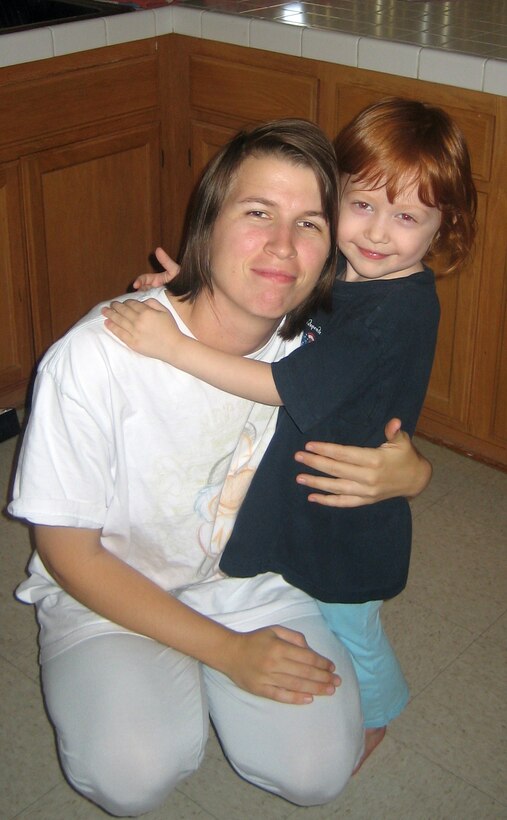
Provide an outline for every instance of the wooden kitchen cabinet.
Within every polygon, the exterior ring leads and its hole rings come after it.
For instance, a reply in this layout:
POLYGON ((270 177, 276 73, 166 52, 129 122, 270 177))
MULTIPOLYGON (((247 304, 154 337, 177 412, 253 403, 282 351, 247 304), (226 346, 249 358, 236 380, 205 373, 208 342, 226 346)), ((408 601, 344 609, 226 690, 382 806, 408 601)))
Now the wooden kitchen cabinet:
POLYGON ((95 303, 123 293, 135 276, 149 268, 149 256, 161 239, 160 175, 161 159, 159 84, 156 45, 153 41, 144 41, 0 70, 0 115, 5 126, 0 134, 0 169, 4 168, 1 209, 7 213, 0 230, 9 231, 9 245, 2 241, 2 276, 5 275, 10 306, 1 306, 5 313, 0 346, 0 367, 2 406, 21 401, 36 359, 95 303), (15 317, 16 335, 10 332, 15 317))
POLYGON ((507 230, 507 166, 504 157, 507 140, 507 98, 321 62, 173 34, 0 70, 0 275, 4 292, 0 346, 0 394, 3 406, 21 403, 35 359, 94 303, 121 293, 138 273, 149 269, 148 257, 159 242, 177 257, 183 232, 185 209, 198 176, 209 159, 240 127, 279 117, 302 117, 319 123, 330 137, 363 106, 388 95, 412 96, 446 108, 458 121, 468 138, 479 197, 479 233, 473 257, 458 274, 438 280, 443 315, 430 387, 418 430, 424 435, 507 468, 507 230))
MULTIPOLYGON (((166 79, 163 103, 163 116, 167 115, 170 123, 165 130, 171 134, 170 154, 179 173, 167 179, 168 202, 176 203, 187 200, 204 166, 219 148, 242 127, 284 116, 318 120, 319 82, 312 62, 292 57, 230 46, 176 35, 162 39, 160 46, 161 73, 166 79)), ((172 253, 178 253, 184 221, 183 209, 173 208, 164 217, 165 238, 172 253)))
MULTIPOLYGON (((240 126, 282 116, 302 117, 318 122, 331 137, 365 105, 387 96, 403 96, 421 99, 445 109, 458 121, 466 136, 471 152, 474 176, 479 194, 478 235, 472 259, 457 274, 438 278, 439 260, 434 260, 442 313, 435 363, 418 431, 428 437, 503 466, 507 466, 507 321, 506 309, 507 209, 507 167, 504 158, 507 135, 507 98, 363 70, 179 36, 169 43, 170 49, 163 58, 167 61, 168 90, 173 110, 180 111, 180 120, 173 122, 173 148, 178 158, 178 186, 169 184, 169 199, 176 201, 183 191, 188 195, 203 166, 213 154, 240 126)), ((183 220, 172 219, 172 233, 168 236, 169 248, 176 253, 183 220)))
POLYGON ((124 292, 128 282, 148 268, 148 257, 160 240, 159 172, 160 152, 158 122, 38 153, 21 160, 30 270, 30 282, 34 321, 35 352, 40 353, 96 303, 124 292))
POLYGON ((2 296, 0 300, 0 324, 1 328, 0 361, 0 406, 19 403, 23 398, 34 360, 30 315, 28 281, 23 242, 20 175, 18 163, 0 164, 0 288, 2 296))

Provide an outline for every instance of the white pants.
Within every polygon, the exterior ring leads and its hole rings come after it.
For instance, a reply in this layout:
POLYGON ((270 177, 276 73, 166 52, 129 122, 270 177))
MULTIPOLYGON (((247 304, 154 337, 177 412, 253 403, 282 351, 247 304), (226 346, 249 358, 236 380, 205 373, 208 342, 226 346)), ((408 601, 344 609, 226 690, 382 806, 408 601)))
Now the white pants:
POLYGON ((347 651, 332 635, 315 606, 313 613, 274 621, 304 633, 310 646, 333 660, 343 682, 334 695, 317 697, 311 705, 291 706, 255 696, 238 688, 230 679, 184 655, 141 636, 123 633, 100 635, 85 640, 42 664, 43 687, 47 709, 56 729, 61 762, 67 778, 77 790, 115 816, 136 816, 158 807, 181 780, 197 770, 202 760, 208 733, 208 712, 212 718, 227 758, 243 778, 299 805, 323 804, 334 799, 344 787, 362 751, 363 735, 357 683, 347 651))

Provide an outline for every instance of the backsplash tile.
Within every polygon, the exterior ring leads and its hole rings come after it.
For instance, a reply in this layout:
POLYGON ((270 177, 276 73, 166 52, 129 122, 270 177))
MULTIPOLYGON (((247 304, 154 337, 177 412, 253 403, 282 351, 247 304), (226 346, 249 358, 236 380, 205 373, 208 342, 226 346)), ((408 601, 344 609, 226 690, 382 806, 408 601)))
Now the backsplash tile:
POLYGON ((0 46, 0 67, 30 62, 41 59, 46 59, 54 56, 53 43, 50 28, 42 28, 22 31, 1 35, 0 46))
POLYGON ((173 7, 170 6, 153 9, 153 14, 155 18, 155 27, 157 36, 160 36, 172 33, 174 30, 173 7))
POLYGON ((249 46, 249 30, 251 21, 245 17, 227 14, 219 15, 204 12, 201 19, 202 33, 202 38, 242 46, 249 46))
POLYGON ((252 19, 250 29, 250 43, 251 47, 297 56, 301 56, 302 45, 301 45, 303 29, 300 25, 290 25, 262 20, 252 19))
POLYGON ((361 38, 358 47, 358 67, 411 78, 417 78, 418 72, 419 49, 407 44, 396 44, 395 48, 391 42, 370 38, 361 38))
POLYGON ((433 49, 422 49, 420 55, 419 72, 418 79, 439 83, 444 82, 449 85, 474 90, 482 90, 485 59, 478 57, 433 49))
POLYGON ((50 27, 53 41, 54 56, 58 56, 102 47, 107 44, 105 18, 94 19, 61 24, 57 26, 50 27))
POLYGON ((314 29, 304 29, 302 39, 302 56, 308 58, 321 60, 333 63, 339 62, 340 64, 355 67, 357 66, 357 56, 360 37, 345 33, 330 31, 330 32, 314 29))
POLYGON ((118 14, 104 18, 106 23, 107 40, 107 44, 111 45, 149 38, 156 36, 155 19, 153 11, 148 10, 127 14, 118 14))

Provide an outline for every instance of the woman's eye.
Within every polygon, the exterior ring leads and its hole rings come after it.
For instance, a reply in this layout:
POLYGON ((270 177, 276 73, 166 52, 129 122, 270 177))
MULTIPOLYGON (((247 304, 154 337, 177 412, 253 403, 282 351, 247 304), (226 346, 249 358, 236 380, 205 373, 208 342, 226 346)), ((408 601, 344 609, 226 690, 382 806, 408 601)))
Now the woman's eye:
POLYGON ((298 224, 302 227, 306 229, 315 230, 320 230, 319 226, 314 223, 310 221, 304 220, 303 220, 298 224))
POLYGON ((267 217, 266 213, 260 210, 251 210, 247 212, 248 217, 249 216, 258 217, 260 218, 267 217))

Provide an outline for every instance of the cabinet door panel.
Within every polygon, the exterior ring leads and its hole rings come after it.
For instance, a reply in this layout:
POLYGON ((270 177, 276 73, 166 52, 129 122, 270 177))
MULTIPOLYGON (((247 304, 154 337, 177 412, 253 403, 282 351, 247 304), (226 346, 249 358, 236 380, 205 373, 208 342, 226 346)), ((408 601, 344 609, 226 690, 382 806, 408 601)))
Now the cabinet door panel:
POLYGON ((503 311, 500 317, 501 328, 500 326, 498 353, 496 364, 497 377, 495 382, 496 388, 491 408, 491 431, 495 440, 505 448, 507 448, 507 297, 507 268, 506 266, 504 277, 504 286, 503 311))
POLYGON ((0 398, 6 403, 18 403, 23 397, 25 388, 34 362, 32 337, 30 321, 28 281, 23 246, 20 189, 17 164, 0 166, 0 285, 2 296, 0 300, 0 325, 2 329, 0 349, 0 398))
MULTIPOLYGON (((472 381, 481 279, 483 239, 483 231, 478 236, 472 258, 462 269, 448 276, 438 277, 439 264, 438 259, 434 260, 434 267, 437 274, 437 288, 441 305, 441 317, 436 354, 425 404, 425 411, 433 411, 464 426, 467 422, 472 381)), ((485 222, 486 195, 479 194, 478 222, 482 227, 485 222)))
POLYGON ((191 120, 192 169, 192 175, 195 184, 198 181, 205 166, 225 143, 234 136, 238 129, 215 125, 194 120, 191 120))
POLYGON ((160 213, 159 180, 160 158, 158 124, 137 127, 125 132, 39 153, 23 160, 23 174, 36 349, 39 354, 96 303, 124 292, 128 283, 148 268, 148 257, 160 240, 160 213))
POLYGON ((318 81, 313 77, 253 65, 231 64, 231 62, 206 56, 192 56, 190 63, 190 106, 195 109, 217 112, 247 121, 263 121, 282 116, 315 119, 317 114, 318 81))

